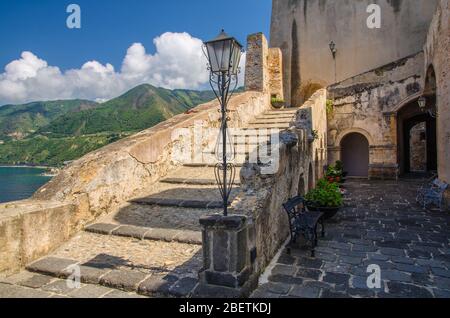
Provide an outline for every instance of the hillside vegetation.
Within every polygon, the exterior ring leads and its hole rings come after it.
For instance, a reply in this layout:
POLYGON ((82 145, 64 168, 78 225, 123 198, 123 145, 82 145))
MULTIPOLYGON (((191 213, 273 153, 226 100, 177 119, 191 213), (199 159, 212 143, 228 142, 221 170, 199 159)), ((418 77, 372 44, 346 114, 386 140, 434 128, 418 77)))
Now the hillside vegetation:
POLYGON ((86 101, 72 101, 38 102, 25 105, 7 106, 0 107, 0 119, 2 124, 0 134, 0 164, 21 164, 58 166, 81 157, 85 154, 140 131, 151 127, 173 116, 184 112, 200 104, 213 99, 213 93, 208 91, 174 90, 159 88, 146 84, 141 85, 114 99, 102 104, 86 101), (4 126, 2 122, 10 124, 4 126))

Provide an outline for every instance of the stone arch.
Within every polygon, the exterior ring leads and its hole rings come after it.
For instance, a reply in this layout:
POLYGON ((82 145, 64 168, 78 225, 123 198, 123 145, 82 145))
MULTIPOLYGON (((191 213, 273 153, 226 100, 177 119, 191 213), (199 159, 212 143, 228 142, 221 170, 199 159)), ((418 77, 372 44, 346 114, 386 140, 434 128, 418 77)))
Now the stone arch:
POLYGON ((374 143, 373 139, 370 133, 363 129, 359 128, 351 128, 342 132, 337 136, 336 140, 335 145, 339 147, 341 144, 343 139, 348 135, 352 133, 358 133, 364 136, 368 140, 369 144, 369 146, 373 146, 375 144, 374 143))
POLYGON ((344 165, 344 168, 350 177, 369 177, 370 151, 370 144, 368 139, 362 134, 358 132, 353 132, 348 134, 343 137, 340 144, 341 152, 341 159, 344 165))

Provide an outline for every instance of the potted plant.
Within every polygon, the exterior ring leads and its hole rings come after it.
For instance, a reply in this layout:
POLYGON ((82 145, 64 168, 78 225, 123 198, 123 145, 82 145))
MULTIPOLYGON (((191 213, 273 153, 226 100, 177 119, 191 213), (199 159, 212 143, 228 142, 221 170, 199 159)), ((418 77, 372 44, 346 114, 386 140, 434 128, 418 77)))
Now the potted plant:
POLYGON ((277 109, 281 109, 285 107, 285 101, 282 99, 276 97, 272 97, 271 102, 272 106, 277 109))
POLYGON ((335 166, 328 166, 326 173, 326 179, 331 183, 336 183, 341 184, 345 182, 345 179, 344 179, 342 170, 336 168, 338 167, 335 166))
POLYGON ((344 178, 348 175, 348 174, 349 173, 344 171, 344 166, 342 161, 338 160, 335 165, 336 170, 337 170, 341 171, 343 179, 344 178))
POLYGON ((340 189, 337 183, 331 183, 326 179, 320 179, 315 189, 311 190, 305 197, 307 203, 306 205, 309 211, 319 211, 325 213, 324 218, 325 220, 329 219, 333 217, 337 214, 343 203, 343 197, 340 189))

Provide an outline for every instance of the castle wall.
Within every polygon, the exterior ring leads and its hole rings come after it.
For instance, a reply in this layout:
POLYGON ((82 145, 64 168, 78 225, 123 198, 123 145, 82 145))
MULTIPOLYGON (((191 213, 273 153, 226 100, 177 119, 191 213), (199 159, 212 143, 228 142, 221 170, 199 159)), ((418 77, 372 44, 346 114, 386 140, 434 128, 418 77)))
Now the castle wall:
POLYGON ((371 14, 366 12, 368 5, 373 4, 373 0, 359 0, 355 1, 341 0, 273 0, 270 46, 275 47, 280 47, 283 53, 285 93, 285 98, 288 102, 292 100, 293 106, 300 106, 305 95, 301 87, 310 84, 320 85, 324 87, 419 52, 425 42, 427 32, 435 10, 438 0, 381 0, 376 2, 381 8, 381 29, 368 29, 367 24, 367 19, 371 14), (331 41, 335 41, 337 50, 336 60, 334 60, 329 47, 331 41))
POLYGON ((432 66, 436 74, 437 108, 438 112, 437 125, 438 163, 438 169, 439 177, 445 182, 450 183, 450 85, 450 0, 440 0, 436 14, 431 24, 425 47, 425 70, 432 66))
POLYGON ((337 160, 341 160, 341 142, 349 133, 358 133, 364 135, 369 143, 369 178, 397 178, 399 171, 398 133, 397 116, 398 111, 407 105, 416 101, 423 90, 421 73, 423 69, 424 55, 421 53, 416 55, 400 60, 329 87, 328 98, 333 101, 333 106, 328 115, 328 161, 331 165, 337 160))

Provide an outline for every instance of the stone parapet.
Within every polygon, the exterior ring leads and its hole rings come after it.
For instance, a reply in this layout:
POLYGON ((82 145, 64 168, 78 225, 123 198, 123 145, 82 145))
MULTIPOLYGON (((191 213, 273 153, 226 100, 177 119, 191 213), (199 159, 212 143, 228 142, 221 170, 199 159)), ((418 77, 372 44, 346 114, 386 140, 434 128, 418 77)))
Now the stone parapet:
POLYGON ((44 201, 28 200, 0 205, 0 275, 10 274, 19 270, 27 264, 51 252, 83 228, 84 221, 89 213, 89 207, 87 202, 87 198, 84 196, 78 198, 77 203, 64 203, 52 201, 44 201))

